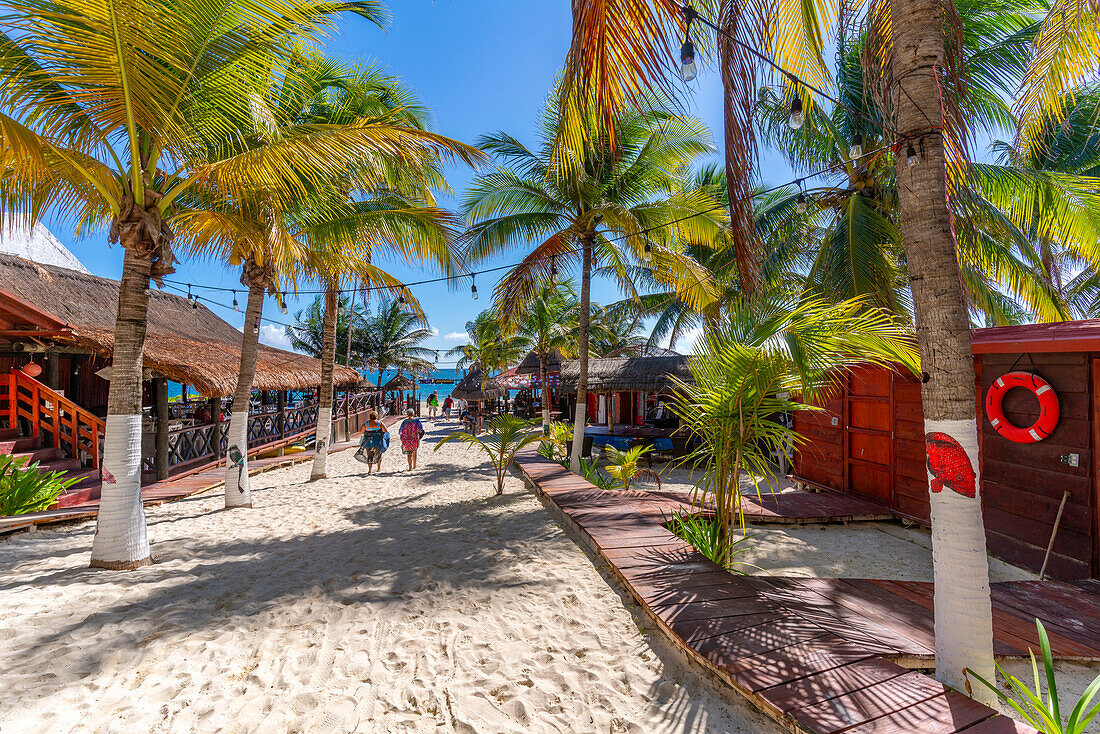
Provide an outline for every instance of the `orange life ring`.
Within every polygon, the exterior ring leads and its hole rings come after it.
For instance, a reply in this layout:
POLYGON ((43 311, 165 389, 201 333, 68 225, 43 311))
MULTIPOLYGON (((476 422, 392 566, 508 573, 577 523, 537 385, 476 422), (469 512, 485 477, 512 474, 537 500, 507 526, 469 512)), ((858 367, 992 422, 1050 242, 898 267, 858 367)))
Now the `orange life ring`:
POLYGON ((1021 443, 1036 443, 1050 436, 1057 426, 1060 416, 1060 407, 1057 395, 1051 385, 1041 377, 1027 372, 1013 372, 1003 375, 994 382, 987 393, 986 406, 987 417, 995 431, 1003 437, 1011 441, 1021 443), (1028 427, 1015 426, 1006 419, 1002 405, 1005 394, 1010 390, 1018 387, 1028 389, 1036 396, 1040 405, 1040 415, 1036 422, 1028 427))

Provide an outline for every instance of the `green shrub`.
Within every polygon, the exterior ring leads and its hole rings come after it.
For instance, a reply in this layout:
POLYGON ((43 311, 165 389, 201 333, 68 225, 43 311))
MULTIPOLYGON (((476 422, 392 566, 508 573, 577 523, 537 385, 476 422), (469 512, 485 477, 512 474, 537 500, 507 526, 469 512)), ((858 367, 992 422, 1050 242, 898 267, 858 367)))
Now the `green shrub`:
POLYGON ((10 455, 0 455, 0 515, 17 515, 44 510, 53 505, 59 495, 78 481, 78 479, 62 479, 64 472, 49 472, 41 469, 38 463, 27 465, 10 455))
MULTIPOLYGON (((616 489, 615 480, 600 471, 594 458, 580 459, 581 474, 586 480, 600 489, 607 490, 612 490, 616 489)), ((566 468, 568 468, 568 463, 565 464, 566 468)))
POLYGON ((747 535, 726 537, 720 531, 720 524, 715 518, 679 511, 669 517, 663 515, 664 524, 670 532, 689 543, 710 560, 723 566, 732 573, 745 574, 738 567, 748 566, 758 568, 751 564, 733 561, 733 557, 750 549, 746 542, 757 536, 747 535), (727 559, 724 563, 723 556, 727 559))
POLYGON ((1041 621, 1036 620, 1048 693, 1044 699, 1037 662, 1033 651, 1029 651, 1035 689, 1030 689, 1024 682, 1007 673, 998 663, 997 670, 1005 679, 1012 694, 1005 693, 994 683, 986 680, 972 670, 965 671, 992 691, 1028 723, 1044 734, 1083 734, 1089 724, 1100 712, 1100 702, 1090 709, 1089 705, 1100 690, 1100 675, 1095 678, 1075 704, 1068 717, 1063 721, 1052 656, 1049 640, 1041 621))
POLYGON ((632 447, 626 451, 622 451, 609 444, 606 448, 609 465, 604 469, 610 476, 622 483, 622 489, 625 491, 629 489, 632 482, 637 478, 644 478, 657 484, 657 488, 660 489, 660 478, 656 472, 639 466, 639 460, 645 454, 654 450, 652 445, 640 445, 632 447))
POLYGON ((503 493, 505 476, 518 451, 542 439, 542 435, 531 430, 533 423, 509 414, 496 417, 490 423, 488 429, 481 437, 465 432, 452 433, 440 440, 435 447, 436 451, 445 444, 452 441, 461 441, 477 449, 488 457, 496 475, 496 496, 503 493))

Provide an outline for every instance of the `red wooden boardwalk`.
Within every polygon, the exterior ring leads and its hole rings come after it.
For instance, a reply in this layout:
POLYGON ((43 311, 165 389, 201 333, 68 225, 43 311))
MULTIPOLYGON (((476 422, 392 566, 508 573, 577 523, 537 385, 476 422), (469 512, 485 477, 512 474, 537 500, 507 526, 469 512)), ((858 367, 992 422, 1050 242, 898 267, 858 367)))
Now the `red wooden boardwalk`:
MULTIPOLYGON (((224 463, 220 462, 176 477, 142 486, 142 499, 145 506, 154 506, 187 497, 223 485, 225 469, 224 463)), ((0 534, 39 525, 92 518, 98 515, 99 499, 94 499, 73 506, 15 516, 0 516, 0 534)), ((262 459, 250 458, 248 462, 250 476, 275 468, 283 467, 313 459, 314 451, 308 451, 262 459)), ((353 441, 331 445, 329 451, 333 453, 355 447, 358 443, 353 441)), ((388 426, 399 419, 393 416, 382 419, 388 426)))
MULTIPOLYGON (((893 520, 896 516, 890 509, 853 496, 830 492, 815 493, 807 492, 795 492, 773 493, 762 491, 758 496, 743 495, 743 507, 747 522, 756 523, 797 524, 893 520)), ((693 512, 697 510, 689 491, 660 491, 642 492, 636 491, 621 493, 631 507, 643 514, 658 517, 663 513, 669 515, 682 510, 693 512)))
MULTIPOLYGON (((930 629, 909 629, 905 615, 896 615, 890 598, 905 598, 875 582, 735 576, 723 570, 661 526, 659 508, 670 507, 675 499, 599 490, 555 463, 529 452, 517 459, 521 469, 562 518, 608 564, 650 616, 682 648, 776 720, 794 731, 829 733, 843 731, 867 733, 904 732, 995 734, 1035 732, 920 673, 912 672, 885 657, 900 652, 930 654, 930 629)), ((1002 594, 1020 604, 1028 591, 1009 589, 1002 594)), ((931 618, 917 613, 922 603, 903 609, 915 620, 931 618)), ((1079 629, 1070 641, 1088 633, 1079 629)))

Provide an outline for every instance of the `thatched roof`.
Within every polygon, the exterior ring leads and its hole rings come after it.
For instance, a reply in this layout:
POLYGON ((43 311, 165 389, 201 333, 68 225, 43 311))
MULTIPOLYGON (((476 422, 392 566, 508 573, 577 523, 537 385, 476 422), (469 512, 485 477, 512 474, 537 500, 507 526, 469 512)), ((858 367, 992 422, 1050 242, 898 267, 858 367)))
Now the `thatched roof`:
MULTIPOLYGON (((524 359, 516 369, 516 374, 538 374, 540 370, 539 358, 533 350, 524 359)), ((563 360, 562 354, 556 348, 550 351, 548 358, 548 372, 554 373, 560 371, 563 360)))
MULTIPOLYGON (((618 391, 664 392, 674 388, 671 376, 687 381, 694 379, 688 367, 689 356, 684 355, 640 357, 621 357, 589 360, 587 389, 592 392, 603 393, 618 391)), ((566 392, 576 392, 579 375, 579 360, 568 360, 563 363, 561 371, 561 389, 566 392)))
POLYGON ((385 391, 408 391, 417 389, 417 384, 408 377, 404 375, 396 375, 385 383, 380 390, 385 391))
POLYGON ((507 392, 506 388, 494 378, 489 378, 483 390, 481 386, 482 380, 482 371, 475 367, 455 386, 450 395, 455 399, 463 399, 469 401, 492 400, 505 396, 507 392))
MULTIPOLYGON (((194 309, 187 299, 155 289, 150 291, 144 359, 145 366, 175 381, 193 386, 201 394, 208 397, 226 396, 235 390, 239 369, 241 332, 200 304, 194 309)), ((48 340, 76 345, 108 359, 112 356, 119 285, 117 281, 50 265, 40 265, 7 255, 0 255, 0 290, 21 299, 65 325, 64 329, 49 333, 48 340)), ((320 385, 321 362, 314 358, 266 346, 259 345, 254 389, 278 390, 311 388, 320 385)), ((337 365, 335 379, 340 386, 357 384, 361 377, 353 370, 337 365)))

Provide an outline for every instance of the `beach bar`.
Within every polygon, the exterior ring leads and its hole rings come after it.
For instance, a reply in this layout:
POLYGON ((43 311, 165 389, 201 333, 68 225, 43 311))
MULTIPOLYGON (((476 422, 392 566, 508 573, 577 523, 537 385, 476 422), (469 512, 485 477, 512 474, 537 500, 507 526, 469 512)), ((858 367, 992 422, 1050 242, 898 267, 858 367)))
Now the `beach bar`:
MULTIPOLYGON (((0 253, 0 425, 11 445, 3 451, 29 454, 47 466, 83 475, 93 490, 99 486, 100 441, 104 430, 118 296, 118 281, 0 253)), ((148 322, 144 353, 142 479, 147 482, 178 475, 224 459, 230 411, 225 398, 234 392, 239 371, 241 332, 199 303, 155 288, 149 292, 148 322), (182 399, 169 400, 169 380, 183 386, 182 399)), ((320 361, 307 356, 259 345, 248 433, 250 452, 280 451, 292 442, 307 439, 316 425, 320 361)), ((353 391, 361 376, 353 370, 337 366, 335 377, 338 389, 333 411, 333 441, 344 440, 364 422, 369 395, 353 391)), ((62 501, 88 498, 76 492, 62 501)))
MULTIPOLYGON (((1068 579, 1100 576, 1100 494, 1095 456, 1100 447, 1100 319, 1070 322, 978 329, 972 335, 980 451, 981 491, 989 552, 1006 561, 1038 572, 1047 561, 1047 576, 1068 579), (1016 373, 1027 387, 1011 388, 1016 373)), ((931 522, 919 378, 902 370, 863 366, 844 378, 824 411, 799 411, 795 417, 795 429, 809 441, 795 453, 794 479, 805 484, 851 494, 885 505, 901 516, 923 524, 931 522)))

